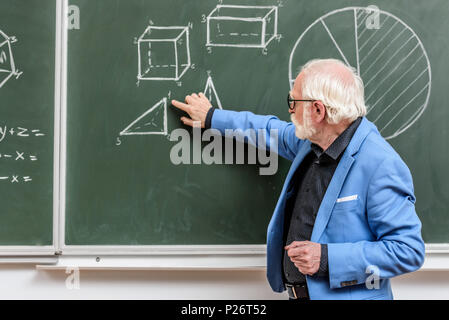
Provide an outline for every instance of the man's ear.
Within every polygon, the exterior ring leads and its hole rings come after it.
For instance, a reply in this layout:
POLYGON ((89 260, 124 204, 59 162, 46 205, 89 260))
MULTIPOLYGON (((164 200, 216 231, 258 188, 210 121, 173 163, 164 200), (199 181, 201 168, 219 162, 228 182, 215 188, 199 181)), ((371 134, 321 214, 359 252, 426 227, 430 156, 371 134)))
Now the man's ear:
POLYGON ((326 109, 324 105, 321 101, 318 100, 313 102, 313 107, 312 105, 314 117, 316 122, 320 123, 321 122, 325 119, 326 109))

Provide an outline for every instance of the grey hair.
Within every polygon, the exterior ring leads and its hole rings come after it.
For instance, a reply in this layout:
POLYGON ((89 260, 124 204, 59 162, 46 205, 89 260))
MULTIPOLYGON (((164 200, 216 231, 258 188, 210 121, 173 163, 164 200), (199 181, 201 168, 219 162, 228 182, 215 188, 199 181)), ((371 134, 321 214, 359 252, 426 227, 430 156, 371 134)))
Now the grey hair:
POLYGON ((304 76, 302 83, 302 94, 304 99, 314 99, 322 101, 326 108, 326 121, 331 124, 336 124, 344 120, 353 121, 359 117, 366 115, 366 107, 364 97, 364 86, 363 81, 354 68, 348 66, 339 60, 333 59, 315 59, 306 63, 301 69, 304 76), (326 68, 329 64, 337 64, 344 68, 352 75, 352 79, 346 80, 327 71, 326 68))

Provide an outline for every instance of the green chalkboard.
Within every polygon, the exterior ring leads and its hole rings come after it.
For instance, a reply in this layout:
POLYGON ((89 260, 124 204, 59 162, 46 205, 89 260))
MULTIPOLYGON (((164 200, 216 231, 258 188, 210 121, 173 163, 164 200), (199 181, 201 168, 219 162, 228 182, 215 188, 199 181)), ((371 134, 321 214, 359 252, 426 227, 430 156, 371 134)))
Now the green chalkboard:
POLYGON ((0 201, 1 205, 0 216, 0 246, 53 246, 53 168, 54 124, 55 26, 55 1, 47 0, 5 0, 0 2, 0 201))
POLYGON ((423 223, 423 235, 427 243, 449 242, 449 195, 448 146, 447 142, 449 110, 445 107, 449 100, 446 79, 449 69, 446 57, 448 52, 449 9, 445 0, 417 1, 272 0, 250 1, 171 0, 157 1, 125 0, 71 0, 70 4, 77 7, 80 13, 80 28, 68 31, 66 208, 64 240, 66 245, 141 245, 226 244, 264 244, 267 226, 290 163, 280 159, 277 175, 259 176, 259 165, 173 164, 170 160, 170 151, 176 143, 168 138, 173 130, 184 127, 178 118, 182 115, 169 105, 170 98, 181 99, 192 92, 207 91, 217 107, 220 103, 224 109, 277 115, 280 119, 289 120, 284 98, 299 67, 311 58, 339 58, 356 68, 364 79, 370 120, 374 121, 409 166, 414 178, 418 213, 423 223), (379 11, 367 10, 370 5, 378 6, 379 11))

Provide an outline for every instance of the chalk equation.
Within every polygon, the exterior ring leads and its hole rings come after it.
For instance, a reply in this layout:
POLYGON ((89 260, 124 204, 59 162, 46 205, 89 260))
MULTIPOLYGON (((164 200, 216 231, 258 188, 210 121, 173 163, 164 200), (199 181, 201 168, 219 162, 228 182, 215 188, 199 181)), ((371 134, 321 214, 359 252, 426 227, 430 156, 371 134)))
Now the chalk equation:
POLYGON ((6 160, 23 161, 37 161, 38 159, 39 158, 35 155, 27 154, 24 152, 16 151, 13 153, 1 153, 0 151, 0 160, 2 159, 6 160))
POLYGON ((29 176, 22 176, 16 175, 12 175, 10 176, 0 176, 0 183, 3 182, 8 182, 12 184, 27 183, 31 182, 32 180, 33 179, 29 176))
POLYGON ((40 129, 32 129, 20 127, 9 127, 5 125, 4 126, 0 126, 0 142, 2 142, 6 137, 10 136, 23 137, 21 138, 30 137, 41 137, 45 136, 45 132, 44 134, 40 129))
MULTIPOLYGON (((0 142, 2 142, 2 147, 0 150, 0 168, 2 169, 0 173, 0 185, 8 183, 13 184, 24 184, 32 182, 33 178, 29 174, 23 175, 17 172, 19 167, 11 167, 11 165, 22 163, 28 163, 29 165, 34 167, 33 163, 38 163, 39 157, 37 153, 32 151, 28 151, 21 148, 5 148, 8 144, 7 142, 15 143, 24 139, 23 143, 28 145, 28 142, 25 142, 25 139, 29 139, 35 137, 43 137, 47 135, 40 129, 32 128, 27 128, 19 126, 0 125, 0 142), (9 163, 9 173, 6 173, 4 167, 9 163), (10 173, 14 171, 14 175, 10 173)), ((23 170, 23 165, 20 165, 21 170, 23 170)))

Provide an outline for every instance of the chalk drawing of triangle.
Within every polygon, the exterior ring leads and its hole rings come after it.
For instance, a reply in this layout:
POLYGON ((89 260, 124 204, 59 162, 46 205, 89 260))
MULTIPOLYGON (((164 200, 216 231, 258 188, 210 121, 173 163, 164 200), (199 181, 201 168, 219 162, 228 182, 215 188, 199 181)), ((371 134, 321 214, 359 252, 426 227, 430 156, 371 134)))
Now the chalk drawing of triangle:
POLYGON ((218 96, 212 79, 210 75, 207 80, 206 85, 204 91, 205 96, 206 96, 213 106, 217 107, 222 110, 222 106, 220 100, 218 96))
POLYGON ((124 129, 120 134, 121 136, 126 135, 167 135, 168 131, 167 126, 167 98, 164 98, 161 100, 140 116, 124 129))

